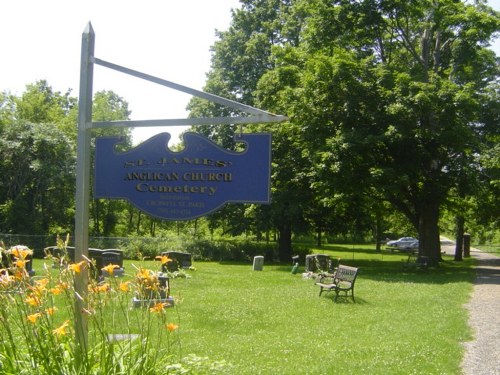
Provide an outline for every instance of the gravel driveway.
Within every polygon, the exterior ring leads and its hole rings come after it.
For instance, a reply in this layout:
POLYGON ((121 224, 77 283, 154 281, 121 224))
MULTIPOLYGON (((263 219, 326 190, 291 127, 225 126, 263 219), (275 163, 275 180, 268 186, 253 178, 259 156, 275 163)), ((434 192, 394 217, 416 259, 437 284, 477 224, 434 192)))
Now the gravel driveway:
MULTIPOLYGON (((469 312, 469 324, 473 331, 474 340, 464 343, 465 353, 462 364, 462 370, 464 375, 500 375, 500 257, 496 256, 473 249, 471 249, 471 255, 477 259, 477 275, 471 299, 465 306, 469 312)), ((442 250, 449 254, 454 255, 454 246, 442 246, 442 250)))

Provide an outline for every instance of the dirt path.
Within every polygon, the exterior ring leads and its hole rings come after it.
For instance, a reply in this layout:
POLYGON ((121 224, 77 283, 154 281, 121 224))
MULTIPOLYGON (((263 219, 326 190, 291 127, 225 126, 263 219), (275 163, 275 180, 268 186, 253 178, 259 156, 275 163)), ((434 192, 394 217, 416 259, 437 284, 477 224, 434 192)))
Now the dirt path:
MULTIPOLYGON (((470 254, 478 260, 477 269, 477 275, 471 299, 467 305, 465 306, 469 312, 469 324, 473 331, 474 340, 464 343, 465 353, 462 364, 462 370, 464 375, 500 375, 500 257, 472 249, 470 254)), ((442 250, 449 254, 454 254, 454 245, 449 244, 442 246, 442 250)))

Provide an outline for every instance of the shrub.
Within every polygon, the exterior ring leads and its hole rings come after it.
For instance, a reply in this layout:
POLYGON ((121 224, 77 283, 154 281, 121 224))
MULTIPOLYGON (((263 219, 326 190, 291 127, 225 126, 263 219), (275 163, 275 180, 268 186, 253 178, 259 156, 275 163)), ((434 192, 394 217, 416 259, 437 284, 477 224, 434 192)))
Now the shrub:
POLYGON ((245 262, 250 261, 257 255, 262 255, 269 261, 274 261, 276 258, 277 250, 274 244, 259 243, 250 241, 223 241, 201 240, 196 240, 186 244, 186 251, 193 254, 194 258, 200 260, 227 261, 245 262))
POLYGON ((131 239, 127 241, 123 240, 119 246, 124 250, 124 257, 128 259, 141 259, 145 257, 152 259, 164 252, 169 251, 180 251, 184 248, 183 241, 172 237, 160 237, 156 238, 141 238, 131 239))

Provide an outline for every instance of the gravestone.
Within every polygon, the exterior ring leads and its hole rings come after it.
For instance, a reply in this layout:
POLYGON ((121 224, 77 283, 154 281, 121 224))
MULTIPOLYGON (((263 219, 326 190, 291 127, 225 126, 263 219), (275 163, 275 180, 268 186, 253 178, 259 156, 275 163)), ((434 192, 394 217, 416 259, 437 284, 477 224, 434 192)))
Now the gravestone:
POLYGON ((330 263, 331 261, 329 255, 319 254, 307 254, 305 261, 305 272, 313 272, 322 271, 326 272, 330 270, 330 263))
POLYGON ((264 256, 255 256, 253 262, 253 270, 256 271, 262 271, 263 269, 264 260, 264 256))
POLYGON ((185 269, 189 269, 192 265, 192 254, 183 252, 169 251, 160 253, 162 256, 166 256, 173 261, 162 265, 162 272, 168 272, 166 271, 173 272, 179 270, 180 268, 185 269))
MULTIPOLYGON (((113 276, 123 276, 124 272, 123 261, 123 251, 116 249, 107 249, 103 250, 101 255, 103 267, 105 267, 111 264, 116 265, 119 267, 113 270, 113 276)), ((110 276, 108 272, 102 271, 102 276, 110 276)))

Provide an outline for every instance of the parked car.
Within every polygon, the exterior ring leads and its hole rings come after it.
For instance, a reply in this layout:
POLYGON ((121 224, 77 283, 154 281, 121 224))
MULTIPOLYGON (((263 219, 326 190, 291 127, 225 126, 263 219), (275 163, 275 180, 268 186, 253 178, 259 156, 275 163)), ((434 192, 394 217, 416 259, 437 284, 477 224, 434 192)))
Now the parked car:
POLYGON ((401 244, 397 246, 397 249, 401 251, 409 251, 418 250, 419 246, 419 242, 420 241, 416 240, 411 242, 406 242, 401 244))
POLYGON ((386 246, 390 246, 400 248, 407 245, 414 244, 416 240, 417 244, 417 248, 418 246, 418 241, 416 238, 412 237, 403 237, 396 240, 388 241, 386 246))

